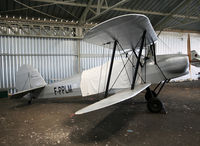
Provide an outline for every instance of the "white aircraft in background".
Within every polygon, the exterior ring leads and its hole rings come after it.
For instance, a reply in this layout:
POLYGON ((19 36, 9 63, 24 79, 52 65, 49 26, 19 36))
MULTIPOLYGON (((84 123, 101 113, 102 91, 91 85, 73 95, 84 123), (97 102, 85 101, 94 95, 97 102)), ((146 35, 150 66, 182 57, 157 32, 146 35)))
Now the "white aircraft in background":
POLYGON ((200 67, 200 55, 194 50, 192 50, 191 53, 191 64, 197 67, 200 67))
POLYGON ((20 68, 16 75, 16 87, 18 91, 17 93, 12 95, 11 98, 19 98, 29 93, 29 102, 31 102, 33 98, 57 98, 61 97, 84 96, 95 95, 93 94, 104 93, 105 98, 76 112, 77 115, 86 113, 107 107, 112 105, 132 98, 144 90, 146 90, 145 98, 147 101, 148 109, 152 112, 160 112, 163 108, 163 103, 157 98, 164 85, 171 79, 188 74, 188 66, 189 64, 187 55, 180 55, 176 54, 170 55, 156 55, 155 45, 157 38, 157 36, 149 20, 145 15, 135 14, 128 14, 113 18, 99 24, 87 32, 84 39, 88 42, 100 45, 112 44, 112 56, 110 61, 100 66, 84 71, 80 74, 75 75, 67 79, 47 85, 44 80, 38 72, 38 71, 30 66, 25 65, 20 68), (122 59, 115 59, 116 50, 118 51, 122 59), (158 84, 154 90, 149 88, 151 85, 156 83, 158 84), (116 93, 110 96, 108 95, 111 91, 116 93))

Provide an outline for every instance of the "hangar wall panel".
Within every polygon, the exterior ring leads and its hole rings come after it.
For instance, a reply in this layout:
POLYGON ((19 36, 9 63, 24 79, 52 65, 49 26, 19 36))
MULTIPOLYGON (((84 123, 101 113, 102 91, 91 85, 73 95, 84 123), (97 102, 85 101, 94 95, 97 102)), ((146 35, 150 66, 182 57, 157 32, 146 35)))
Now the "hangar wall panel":
MULTIPOLYGON (((157 42, 157 54, 187 54, 187 43, 188 33, 170 32, 162 32, 159 37, 158 41, 157 42)), ((195 50, 200 53, 200 34, 192 33, 190 33, 190 38, 191 50, 195 50)))
POLYGON ((0 88, 15 88, 15 74, 19 67, 24 64, 29 64, 38 69, 38 70, 44 78, 47 83, 50 83, 60 79, 66 78, 76 73, 77 72, 76 65, 77 61, 77 57, 76 42, 72 40, 61 39, 41 38, 34 38, 14 37, 0 36, 0 65, 1 69, 0 74, 0 88))
POLYGON ((157 44, 157 54, 187 54, 187 34, 185 33, 169 32, 162 32, 159 37, 157 44))
POLYGON ((81 67, 80 70, 82 71, 87 69, 92 68, 96 66, 100 66, 101 65, 105 62, 109 60, 112 53, 112 49, 105 48, 107 47, 111 47, 109 46, 104 46, 104 47, 91 44, 87 43, 83 41, 81 41, 80 44, 80 49, 81 59, 80 64, 81 62, 80 67, 81 67))

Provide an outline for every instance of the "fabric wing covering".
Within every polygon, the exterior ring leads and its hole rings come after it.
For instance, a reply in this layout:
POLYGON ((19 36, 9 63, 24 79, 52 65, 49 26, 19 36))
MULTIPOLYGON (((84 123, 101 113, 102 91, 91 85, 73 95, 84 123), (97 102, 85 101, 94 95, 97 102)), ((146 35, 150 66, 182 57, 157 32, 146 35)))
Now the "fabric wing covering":
POLYGON ((90 43, 101 45, 105 44, 109 42, 114 42, 112 41, 117 40, 121 45, 124 49, 128 49, 135 48, 138 43, 139 42, 144 31, 146 30, 145 42, 146 46, 151 44, 157 40, 157 36, 151 24, 149 19, 145 15, 137 14, 125 14, 127 15, 122 15, 108 20, 101 23, 89 30, 86 34, 84 38, 84 40, 90 43))
MULTIPOLYGON (((81 76, 81 81, 80 85, 82 94, 82 96, 87 96, 104 92, 106 87, 107 79, 109 70, 110 62, 110 61, 100 66, 84 71, 83 72, 81 76)), ((124 62, 126 62, 127 60, 127 58, 126 58, 122 60, 115 60, 113 66, 112 74, 111 76, 109 89, 112 87, 113 90, 114 89, 118 89, 129 88, 131 87, 132 77, 132 72, 134 71, 132 67, 132 65, 128 60, 128 63, 126 65, 125 69, 122 68, 124 67, 124 62), (121 73, 120 75, 119 76, 120 71, 121 73), (112 86, 112 85, 114 84, 113 88, 112 86), (122 73, 121 71, 123 69, 122 73)), ((135 83, 139 84, 141 81, 141 80, 138 75, 137 82, 135 83)))

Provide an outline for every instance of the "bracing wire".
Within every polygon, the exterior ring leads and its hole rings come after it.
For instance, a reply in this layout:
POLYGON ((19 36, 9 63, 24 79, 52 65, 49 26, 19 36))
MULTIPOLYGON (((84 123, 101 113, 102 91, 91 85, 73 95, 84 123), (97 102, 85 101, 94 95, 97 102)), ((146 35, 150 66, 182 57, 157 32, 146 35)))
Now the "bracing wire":
MULTIPOLYGON (((126 64, 129 62, 127 61, 133 62, 131 61, 130 58, 133 54, 133 50, 130 56, 129 56, 125 64, 124 63, 123 59, 122 58, 121 53, 120 55, 123 62, 123 66, 124 65, 120 72, 113 83, 110 89, 109 88, 109 92, 111 90, 118 79, 124 68, 126 69, 126 64)), ((137 73, 142 80, 144 82, 145 82, 141 75, 139 74, 141 73, 137 73)), ((118 43, 119 45, 122 50, 124 51, 124 50, 120 44, 118 41, 118 43)), ((127 69, 126 72, 129 79, 129 77, 127 71, 127 69)), ((135 65, 134 67, 133 63, 132 64, 135 69, 135 65)), ((119 48, 118 47, 118 49, 119 49, 119 48)))
MULTIPOLYGON (((120 54, 121 59, 123 63, 126 73, 130 83, 131 85, 131 81, 129 76, 125 65, 124 66, 124 61, 122 55, 120 54)), ((118 47, 118 49, 120 53, 120 49, 118 47)), ((128 58, 129 60, 129 57, 128 58)), ((127 61, 128 63, 128 60, 127 61)))
MULTIPOLYGON (((116 78, 111 87, 110 90, 113 88, 114 85, 118 79, 121 73, 121 74, 126 65, 128 63, 129 60, 127 60, 125 64, 123 62, 124 65, 120 72, 116 78)), ((120 54, 121 55, 121 54, 120 54)), ((128 74, 127 74, 128 75, 128 74)), ((129 77, 128 78, 129 78, 129 77)), ((130 79, 129 79, 130 80, 130 79)))

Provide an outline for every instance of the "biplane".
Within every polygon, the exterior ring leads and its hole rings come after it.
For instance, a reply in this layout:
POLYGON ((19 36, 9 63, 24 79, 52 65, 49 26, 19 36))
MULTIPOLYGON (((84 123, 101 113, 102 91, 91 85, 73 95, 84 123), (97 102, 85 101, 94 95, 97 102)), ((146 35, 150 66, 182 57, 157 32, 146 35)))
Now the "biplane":
POLYGON ((25 95, 28 95, 29 103, 31 102, 33 98, 48 98, 69 97, 81 95, 86 96, 94 95, 99 93, 103 93, 104 97, 103 99, 88 106, 74 113, 77 115, 86 113, 101 109, 124 101, 134 97, 142 91, 146 91, 145 97, 149 111, 156 113, 160 112, 163 108, 163 104, 158 98, 159 93, 167 82, 171 79, 182 76, 188 73, 188 56, 186 55, 175 54, 167 55, 156 55, 156 46, 157 36, 149 20, 145 15, 137 14, 127 14, 110 19, 95 26, 87 32, 84 38, 85 41, 98 45, 110 46, 107 48, 112 50, 112 54, 110 60, 100 66, 84 71, 80 74, 75 75, 67 79, 47 85, 37 70, 27 65, 23 65, 16 74, 16 85, 18 92, 12 95, 11 98, 20 98, 25 95), (153 83, 158 85, 153 89, 149 88, 153 83), (110 95, 111 91, 115 94, 110 95), (119 57, 116 58, 117 52, 119 57))

